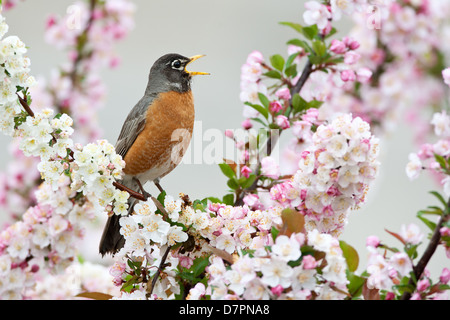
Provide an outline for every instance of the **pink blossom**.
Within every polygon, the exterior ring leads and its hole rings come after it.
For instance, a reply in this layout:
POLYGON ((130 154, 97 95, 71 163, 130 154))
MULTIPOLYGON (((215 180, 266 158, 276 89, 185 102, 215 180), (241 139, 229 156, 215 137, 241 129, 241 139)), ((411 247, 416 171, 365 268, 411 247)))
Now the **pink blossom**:
POLYGON ((274 158, 270 157, 266 157, 261 160, 261 171, 264 176, 274 179, 278 179, 280 172, 279 166, 276 162, 274 158))
POLYGON ((282 115, 278 115, 275 119, 275 122, 282 130, 290 128, 290 125, 289 120, 286 116, 282 115))
POLYGON ((355 81, 356 79, 356 75, 354 71, 352 70, 345 70, 341 71, 341 80, 345 82, 351 81, 355 81))
POLYGON ((253 51, 249 54, 247 59, 247 63, 256 63, 260 64, 264 62, 264 58, 262 53, 260 51, 254 50, 256 51, 253 51))
POLYGON ((319 110, 315 108, 311 108, 306 111, 306 112, 307 113, 302 116, 302 120, 309 122, 312 124, 316 124, 317 121, 319 116, 319 110))
POLYGON ((344 63, 350 65, 355 64, 361 57, 361 55, 353 51, 348 51, 350 52, 346 52, 344 56, 344 63))
POLYGON ((245 196, 243 200, 246 205, 248 205, 249 208, 254 209, 259 209, 262 205, 257 194, 249 194, 245 196))
POLYGON ((278 90, 277 90, 275 94, 279 99, 290 100, 291 98, 291 94, 289 89, 287 88, 282 88, 278 90))
POLYGON ((313 269, 317 267, 317 262, 314 257, 310 255, 307 255, 303 257, 302 261, 302 265, 304 269, 308 270, 313 269))
POLYGON ((331 13, 326 6, 315 1, 309 1, 305 3, 306 12, 304 12, 303 17, 304 20, 307 25, 312 25, 316 24, 318 28, 322 30, 327 27, 328 21, 331 17, 331 13))
POLYGON ((359 69, 358 69, 356 73, 357 75, 357 80, 362 83, 367 83, 369 82, 371 78, 373 73, 370 69, 364 67, 359 69))
POLYGON ((445 83, 450 86, 450 68, 447 68, 442 71, 442 75, 445 83))

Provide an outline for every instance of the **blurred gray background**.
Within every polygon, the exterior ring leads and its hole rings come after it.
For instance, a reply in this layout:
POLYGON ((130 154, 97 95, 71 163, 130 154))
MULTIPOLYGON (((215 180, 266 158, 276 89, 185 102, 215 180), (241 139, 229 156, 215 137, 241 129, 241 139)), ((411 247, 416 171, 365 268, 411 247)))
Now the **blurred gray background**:
MULTIPOLYGON (((240 128, 242 120, 242 105, 239 99, 240 69, 250 51, 259 50, 267 58, 276 52, 286 56, 286 41, 296 36, 292 30, 277 23, 281 21, 296 21, 302 23, 303 1, 299 0, 230 0, 226 1, 204 0, 151 0, 136 0, 136 27, 128 37, 117 45, 116 49, 122 59, 122 63, 115 71, 106 70, 102 74, 108 89, 107 105, 99 112, 99 121, 104 133, 103 137, 114 144, 127 113, 142 96, 147 82, 148 72, 153 62, 164 53, 175 52, 188 56, 204 53, 208 56, 192 64, 191 70, 211 72, 211 76, 195 78, 193 85, 196 109, 196 120, 201 122, 203 131, 212 128, 221 130, 240 128)), ((427 228, 414 216, 418 210, 437 203, 428 191, 438 188, 426 175, 411 183, 405 175, 405 166, 408 160, 408 154, 417 150, 409 128, 402 123, 396 132, 382 141, 381 169, 379 178, 370 191, 367 203, 358 211, 352 213, 342 239, 355 247, 361 256, 360 270, 364 270, 367 253, 364 245, 368 235, 377 235, 389 244, 399 246, 398 241, 389 236, 383 229, 399 232, 402 224, 417 223, 425 233, 427 228)), ((73 1, 28 0, 4 14, 10 27, 9 34, 17 35, 27 44, 32 64, 32 74, 48 77, 50 69, 65 60, 65 55, 43 41, 44 21, 50 13, 65 14, 67 6, 73 1)), ((169 194, 176 195, 181 192, 188 194, 192 199, 224 195, 227 189, 226 181, 216 164, 182 164, 163 180, 162 184, 169 194)), ((437 278, 444 266, 450 267, 443 251, 440 247, 429 268, 437 278)), ((4 151, 0 161, 0 170, 5 170, 9 158, 4 151)), ((1 135, 0 148, 6 150, 10 138, 1 135)), ((88 246, 96 253, 98 242, 89 238, 88 246)), ((344 18, 338 26, 340 30, 349 30, 344 18)), ((157 192, 153 185, 147 184, 148 192, 157 192)))

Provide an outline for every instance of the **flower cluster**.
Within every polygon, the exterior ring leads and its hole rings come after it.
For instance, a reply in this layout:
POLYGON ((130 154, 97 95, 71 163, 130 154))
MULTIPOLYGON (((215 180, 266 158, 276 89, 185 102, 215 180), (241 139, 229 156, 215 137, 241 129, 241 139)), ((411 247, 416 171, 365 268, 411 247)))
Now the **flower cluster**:
POLYGON ((111 202, 117 215, 126 212, 128 193, 115 190, 112 184, 116 179, 120 179, 124 165, 122 158, 116 154, 113 146, 104 140, 84 146, 73 143, 71 136, 74 131, 72 118, 66 114, 55 114, 51 109, 44 109, 40 112, 33 113, 30 106, 31 98, 28 94, 28 87, 22 87, 33 82, 28 74, 28 67, 24 69, 22 62, 27 61, 23 56, 26 47, 17 37, 9 37, 1 40, 0 45, 5 53, 2 65, 4 76, 3 83, 15 86, 5 90, 0 99, 0 105, 6 110, 2 114, 7 121, 12 123, 12 127, 4 130, 6 134, 11 134, 20 139, 19 147, 25 155, 39 158, 38 169, 44 182, 40 186, 35 195, 36 205, 29 208, 23 215, 22 219, 2 231, 0 235, 0 249, 1 271, 0 294, 5 297, 15 298, 26 297, 29 291, 46 273, 59 272, 72 264, 77 253, 77 240, 83 237, 85 223, 95 218, 98 213, 103 213, 111 202), (17 111, 6 112, 9 108, 17 111), (22 93, 24 98, 18 99, 22 93))
POLYGON ((314 230, 306 235, 302 233, 293 234, 289 237, 285 235, 279 235, 271 246, 266 246, 254 251, 240 253, 231 266, 226 266, 221 258, 211 256, 211 263, 207 268, 209 279, 208 283, 209 292, 197 293, 198 287, 191 290, 191 298, 200 298, 208 293, 212 299, 242 299, 257 300, 280 299, 299 299, 303 300, 310 299, 341 299, 345 297, 347 280, 345 274, 346 264, 337 240, 331 236, 314 230))
MULTIPOLYGON (((407 280, 413 270, 413 260, 415 257, 416 248, 420 245, 424 237, 418 226, 413 223, 408 225, 402 225, 400 233, 395 236, 401 240, 405 247, 403 251, 395 248, 390 248, 385 245, 375 236, 368 237, 367 242, 367 248, 369 254, 367 271, 369 275, 367 279, 367 288, 379 291, 383 299, 388 300, 392 300, 401 295, 402 284, 405 285, 405 279, 407 280), (393 252, 390 256, 386 256, 386 248, 393 252)), ((431 276, 426 269, 421 279, 417 279, 417 289, 411 297, 412 300, 432 299, 441 300, 449 300, 448 294, 443 288, 450 282, 450 270, 447 268, 443 268, 442 273, 437 282, 433 283, 431 276)))
MULTIPOLYGON (((33 98, 32 105, 34 111, 43 111, 51 106, 56 114, 68 114, 73 120, 75 132, 72 137, 73 141, 84 144, 100 139, 101 131, 97 119, 97 112, 104 104, 106 96, 106 88, 100 76, 101 69, 106 67, 113 68, 119 64, 120 60, 114 49, 114 45, 125 38, 134 26, 133 17, 135 9, 134 4, 127 0, 109 0, 107 1, 93 1, 93 7, 79 1, 68 7, 66 16, 60 17, 52 14, 48 19, 45 30, 45 40, 58 49, 67 52, 67 62, 56 68, 51 70, 49 80, 38 76, 38 83, 31 88, 31 83, 25 83, 25 77, 21 76, 24 83, 17 83, 22 88, 30 87, 29 93, 33 98)), ((19 217, 28 207, 36 204, 33 194, 38 185, 42 182, 39 178, 39 172, 35 169, 39 161, 34 158, 25 157, 17 148, 19 143, 14 140, 11 144, 11 153, 14 159, 10 165, 12 169, 0 174, 1 196, 0 207, 14 217, 19 217), (30 179, 24 177, 35 177, 30 179)), ((8 117, 5 121, 0 120, 1 126, 7 128, 10 132, 13 127, 12 115, 20 111, 20 106, 6 104, 7 112, 0 112, 0 118, 8 117)), ((23 44, 17 43, 19 46, 15 58, 11 63, 18 64, 23 56, 24 62, 24 69, 30 61, 21 54, 26 50, 23 44)), ((3 4, 5 8, 11 8, 15 2, 9 1, 3 4)), ((7 30, 7 25, 2 23, 1 30, 7 30)), ((15 87, 11 99, 16 100, 15 87)), ((27 82, 33 82, 31 77, 27 82)))
MULTIPOLYGON (((399 121, 404 121, 414 129, 418 142, 423 142, 423 138, 428 131, 428 124, 422 116, 424 110, 428 113, 434 106, 439 108, 445 96, 445 89, 441 81, 441 71, 444 67, 445 57, 449 47, 446 41, 449 32, 448 17, 450 6, 448 2, 438 0, 422 1, 401 1, 381 0, 374 3, 368 3, 370 10, 353 13, 354 26, 348 34, 359 43, 358 53, 360 58, 356 65, 372 70, 373 74, 367 83, 362 82, 356 85, 340 87, 324 80, 320 90, 328 95, 322 111, 330 114, 337 112, 349 112, 369 122, 379 135, 391 131, 398 126, 399 121)), ((348 3, 357 1, 335 1, 343 3, 348 3)))
POLYGON ((273 187, 270 192, 273 200, 285 207, 295 207, 302 211, 307 219, 307 226, 311 229, 317 228, 322 232, 329 232, 337 236, 345 225, 348 211, 363 202, 369 185, 376 177, 379 164, 377 160, 379 149, 379 140, 372 135, 368 124, 359 118, 352 119, 352 115, 344 115, 336 118, 328 125, 320 125, 312 137, 313 145, 302 152, 299 168, 293 179, 273 187))
POLYGON ((27 88, 32 86, 36 83, 34 77, 29 75, 30 67, 30 59, 25 55, 27 51, 25 44, 16 36, 3 37, 8 30, 8 27, 3 16, 0 15, 0 77, 0 97, 1 101, 0 108, 0 129, 4 134, 12 136, 16 127, 15 118, 21 114, 22 110, 16 95, 17 88, 27 88))
POLYGON ((35 300, 74 300, 79 293, 89 292, 101 292, 112 296, 118 294, 118 289, 112 282, 107 267, 101 265, 88 262, 73 263, 61 273, 53 275, 47 275, 40 280, 33 289, 27 292, 27 298, 35 300))
POLYGON ((444 192, 447 197, 450 197, 450 182, 449 171, 447 170, 450 153, 450 116, 444 111, 434 114, 431 123, 434 129, 434 134, 440 139, 433 144, 428 143, 422 144, 418 153, 411 153, 409 156, 409 161, 406 167, 406 175, 412 180, 417 179, 423 170, 429 170, 438 176, 444 188, 444 192))

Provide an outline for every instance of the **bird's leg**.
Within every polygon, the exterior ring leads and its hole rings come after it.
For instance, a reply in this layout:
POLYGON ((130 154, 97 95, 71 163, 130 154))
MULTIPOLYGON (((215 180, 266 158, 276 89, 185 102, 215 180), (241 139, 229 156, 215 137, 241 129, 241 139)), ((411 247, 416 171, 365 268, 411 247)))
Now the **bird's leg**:
POLYGON ((145 191, 140 181, 140 180, 135 177, 133 177, 133 179, 138 185, 142 194, 146 199, 146 200, 151 197, 152 197, 152 195, 145 191))
POLYGON ((165 192, 165 190, 161 187, 160 182, 160 178, 158 178, 153 181, 155 185, 159 190, 161 193, 165 192))

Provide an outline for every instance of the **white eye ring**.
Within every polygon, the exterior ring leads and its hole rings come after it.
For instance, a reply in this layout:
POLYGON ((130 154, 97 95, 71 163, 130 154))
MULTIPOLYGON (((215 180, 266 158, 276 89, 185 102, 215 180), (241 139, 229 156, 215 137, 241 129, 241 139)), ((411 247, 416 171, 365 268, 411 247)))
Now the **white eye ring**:
POLYGON ((182 63, 181 61, 177 59, 178 60, 174 60, 171 65, 173 69, 179 70, 183 70, 182 63))

